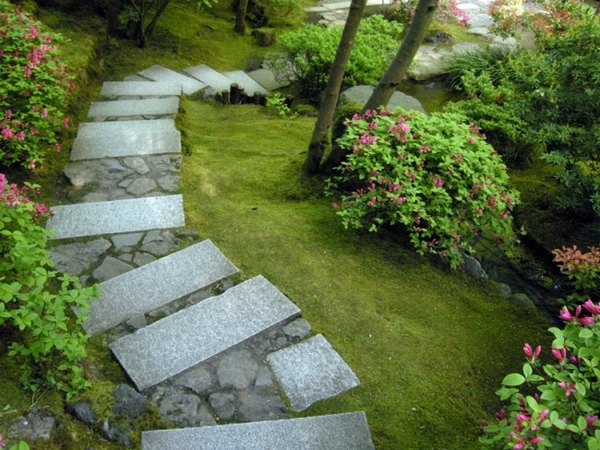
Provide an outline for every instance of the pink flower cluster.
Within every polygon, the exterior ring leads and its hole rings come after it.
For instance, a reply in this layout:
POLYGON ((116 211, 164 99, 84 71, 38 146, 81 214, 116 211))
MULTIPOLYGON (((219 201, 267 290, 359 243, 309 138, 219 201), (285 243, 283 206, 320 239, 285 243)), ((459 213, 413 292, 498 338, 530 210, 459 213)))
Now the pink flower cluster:
MULTIPOLYGON (((32 207, 31 211, 34 216, 39 217, 51 215, 51 213, 45 205, 40 203, 34 203, 26 196, 31 190, 26 186, 20 187, 14 183, 9 183, 6 177, 3 173, 0 173, 0 205, 3 205, 7 207, 17 207, 23 205, 31 205, 32 207)), ((33 192, 36 196, 39 192, 36 188, 33 192)))
POLYGON ((559 315, 562 320, 568 323, 578 323, 583 326, 588 327, 593 326, 600 315, 600 306, 593 303, 591 299, 589 299, 582 305, 578 305, 575 310, 574 314, 569 311, 567 307, 563 307, 559 315), (589 316, 581 316, 584 309, 588 313, 592 315, 589 316))

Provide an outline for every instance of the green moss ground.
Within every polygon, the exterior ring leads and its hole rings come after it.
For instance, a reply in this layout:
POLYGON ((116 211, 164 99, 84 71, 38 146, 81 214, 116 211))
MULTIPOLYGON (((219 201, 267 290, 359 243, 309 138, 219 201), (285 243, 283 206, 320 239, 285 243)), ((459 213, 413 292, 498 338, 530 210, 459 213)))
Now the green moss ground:
POLYGON ((311 407, 304 415, 366 410, 377 448, 394 449, 454 449, 477 448, 476 439, 481 420, 492 413, 497 404, 494 392, 504 374, 520 365, 520 349, 524 341, 537 342, 545 325, 536 312, 517 310, 501 300, 489 286, 436 266, 406 249, 399 239, 343 231, 327 201, 321 198, 318 182, 306 182, 299 175, 313 123, 311 119, 282 120, 265 114, 263 108, 252 106, 214 106, 186 100, 181 125, 187 134, 186 144, 191 154, 184 158, 182 184, 188 226, 197 230, 203 238, 211 238, 241 269, 246 278, 262 273, 300 307, 316 333, 323 333, 355 371, 363 383, 357 390, 311 407))

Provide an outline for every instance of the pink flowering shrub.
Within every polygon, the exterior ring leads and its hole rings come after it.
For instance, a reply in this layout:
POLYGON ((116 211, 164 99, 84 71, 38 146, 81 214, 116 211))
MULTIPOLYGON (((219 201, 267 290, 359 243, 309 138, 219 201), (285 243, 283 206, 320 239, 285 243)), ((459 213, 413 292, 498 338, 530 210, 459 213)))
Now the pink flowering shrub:
POLYGON ((49 151, 60 151, 55 134, 58 129, 69 126, 69 122, 65 115, 65 109, 74 87, 70 77, 59 60, 54 38, 41 32, 39 25, 27 15, 18 10, 6 0, 0 0, 0 160, 3 166, 20 164, 31 169, 42 162, 49 151))
POLYGON ((568 300, 575 299, 581 300, 582 295, 585 297, 600 289, 600 248, 594 247, 588 248, 588 252, 583 252, 577 248, 577 245, 570 248, 565 247, 553 250, 554 257, 554 261, 558 263, 562 272, 566 273, 568 278, 573 284, 576 291, 568 300))
POLYGON ((524 344, 523 351, 527 359, 520 373, 508 374, 502 381, 503 387, 496 393, 501 399, 509 402, 508 406, 499 411, 493 423, 484 423, 485 436, 479 439, 486 449, 544 449, 563 450, 600 448, 600 370, 598 366, 600 359, 600 305, 589 299, 584 303, 570 310, 566 307, 561 310, 560 317, 566 324, 563 330, 554 327, 549 329, 554 338, 549 354, 551 363, 541 363, 542 347, 524 344))
POLYGON ((48 233, 40 224, 51 214, 44 205, 31 200, 29 196, 38 193, 37 186, 28 184, 22 187, 9 183, 4 175, 0 173, 0 280, 0 331, 12 330, 5 335, 17 337, 9 346, 9 355, 21 362, 23 384, 35 391, 41 385, 49 385, 63 391, 70 396, 87 385, 78 362, 85 354, 85 344, 87 337, 80 327, 86 318, 89 303, 95 294, 94 289, 82 288, 77 279, 68 275, 58 276, 55 270, 47 248, 48 233))
POLYGON ((368 111, 362 116, 356 115, 346 123, 346 133, 337 143, 350 153, 339 169, 341 174, 329 181, 327 191, 342 190, 341 201, 333 205, 346 228, 367 228, 372 232, 385 225, 401 225, 408 234, 413 245, 420 254, 431 253, 447 257, 453 267, 460 265, 463 251, 473 252, 473 242, 484 234, 499 243, 509 244, 515 241, 511 212, 519 200, 518 193, 508 188, 508 178, 505 165, 477 128, 463 123, 464 117, 457 114, 439 113, 428 116, 419 112, 398 110, 393 113, 385 111, 368 111))

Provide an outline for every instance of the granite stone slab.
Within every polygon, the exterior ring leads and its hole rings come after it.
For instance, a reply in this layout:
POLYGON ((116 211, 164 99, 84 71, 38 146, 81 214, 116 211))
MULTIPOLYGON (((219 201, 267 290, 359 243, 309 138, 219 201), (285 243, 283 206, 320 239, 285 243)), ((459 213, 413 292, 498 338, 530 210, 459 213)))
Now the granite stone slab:
POLYGON ((54 233, 54 239, 61 239, 100 235, 115 233, 123 233, 168 228, 180 227, 184 225, 183 201, 181 194, 164 196, 85 203, 52 207, 53 216, 47 221, 46 228, 54 233))
POLYGON ((182 87, 183 93, 187 95, 192 95, 205 88, 207 85, 200 81, 159 65, 156 65, 139 72, 137 74, 155 81, 162 81, 179 83, 182 87))
POLYGON ((229 289, 219 296, 209 298, 197 304, 182 310, 118 340, 109 345, 111 350, 139 390, 144 390, 214 356, 235 345, 242 342, 271 327, 299 315, 300 309, 295 305, 262 276, 258 276, 229 289))
POLYGON ((248 72, 248 76, 255 80, 259 85, 263 86, 266 90, 270 91, 278 89, 282 87, 288 86, 291 82, 288 80, 278 80, 274 72, 270 69, 261 68, 250 72, 248 72))
POLYGON ((202 64, 182 70, 190 76, 204 83, 218 92, 229 91, 232 83, 231 79, 225 76, 208 66, 202 64))
POLYGON ((267 96, 269 93, 265 88, 260 85, 253 79, 247 75, 244 71, 239 70, 235 71, 225 72, 224 75, 231 79, 233 83, 237 83, 239 87, 245 91, 246 95, 250 96, 254 96, 256 94, 267 96))
POLYGON ((124 81, 135 81, 145 82, 149 82, 153 81, 149 79, 136 74, 132 75, 131 75, 124 78, 124 81))
POLYGON ((121 157, 152 154, 175 153, 181 153, 181 139, 179 131, 135 133, 130 131, 126 133, 107 135, 99 135, 95 137, 84 138, 78 137, 74 140, 70 157, 72 161, 77 160, 121 157))
POLYGON ((179 97, 167 97, 169 98, 153 99, 129 100, 124 100, 100 102, 92 102, 87 116, 88 118, 109 117, 122 117, 154 115, 160 115, 177 114, 179 106, 179 97))
POLYGON ((238 269, 217 249, 211 241, 206 240, 152 262, 132 271, 99 284, 100 298, 91 304, 88 321, 83 325, 87 333, 91 335, 104 331, 136 316, 146 313, 238 273, 238 269))
POLYGON ((173 119, 157 119, 155 120, 140 120, 122 121, 100 122, 90 122, 80 123, 77 136, 78 138, 89 139, 104 139, 104 136, 117 136, 121 139, 130 139, 130 136, 137 136, 148 133, 178 132, 173 119))
POLYGON ((301 411, 318 401, 332 397, 355 387, 361 383, 350 368, 322 335, 317 335, 305 341, 272 353, 268 356, 268 360, 274 373, 295 411, 301 411))
POLYGON ((281 450, 285 449, 302 450, 370 450, 374 449, 366 417, 363 411, 342 414, 278 420, 178 429, 148 431, 142 432, 142 450, 179 450, 183 449, 206 450, 281 450))
POLYGON ((101 90, 100 95, 104 97, 133 96, 180 96, 182 92, 182 87, 180 83, 168 82, 129 81, 122 82, 104 82, 101 90))

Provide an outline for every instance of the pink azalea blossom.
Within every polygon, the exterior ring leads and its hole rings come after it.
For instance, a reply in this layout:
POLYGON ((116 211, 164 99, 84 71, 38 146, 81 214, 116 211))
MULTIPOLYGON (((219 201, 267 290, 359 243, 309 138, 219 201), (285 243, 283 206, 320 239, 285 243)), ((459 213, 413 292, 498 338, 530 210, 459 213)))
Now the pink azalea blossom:
POLYGON ((19 141, 23 141, 25 138, 25 133, 22 131, 20 131, 14 136, 15 140, 19 141))
POLYGON ((594 304, 591 299, 588 299, 583 305, 583 306, 588 313, 595 315, 600 315, 600 305, 594 304))
POLYGON ((45 108, 41 111, 40 116, 43 120, 44 119, 48 117, 48 110, 45 108))
POLYGON ((542 349, 542 348, 539 344, 534 351, 529 343, 525 343, 523 347, 523 351, 526 357, 532 361, 532 362, 536 360, 540 356, 542 349))
POLYGON ((552 354, 557 361, 561 362, 565 361, 567 357, 567 353, 565 348, 558 349, 554 348, 551 351, 552 354))
POLYGON ((35 169, 36 165, 36 161, 35 159, 31 161, 30 161, 28 165, 28 168, 31 169, 35 169))
POLYGON ((559 316, 560 319, 566 322, 571 322, 575 319, 568 309, 565 307, 562 308, 560 313, 559 316))
POLYGON ((2 135, 5 140, 9 140, 13 138, 14 134, 12 129, 8 128, 4 128, 1 132, 2 135))
POLYGON ((433 179, 433 185, 438 188, 440 188, 444 186, 444 182, 441 178, 437 177, 433 179))
POLYGON ((422 146, 420 149, 420 153, 426 153, 430 152, 430 147, 428 146, 422 146))
POLYGON ((586 317, 582 317, 578 319, 580 324, 584 326, 590 327, 594 325, 595 324, 595 320, 593 317, 587 316, 586 317))
POLYGON ((596 415, 592 416, 589 416, 585 418, 587 426, 590 430, 594 430, 596 429, 596 425, 595 425, 599 420, 598 416, 596 415))

